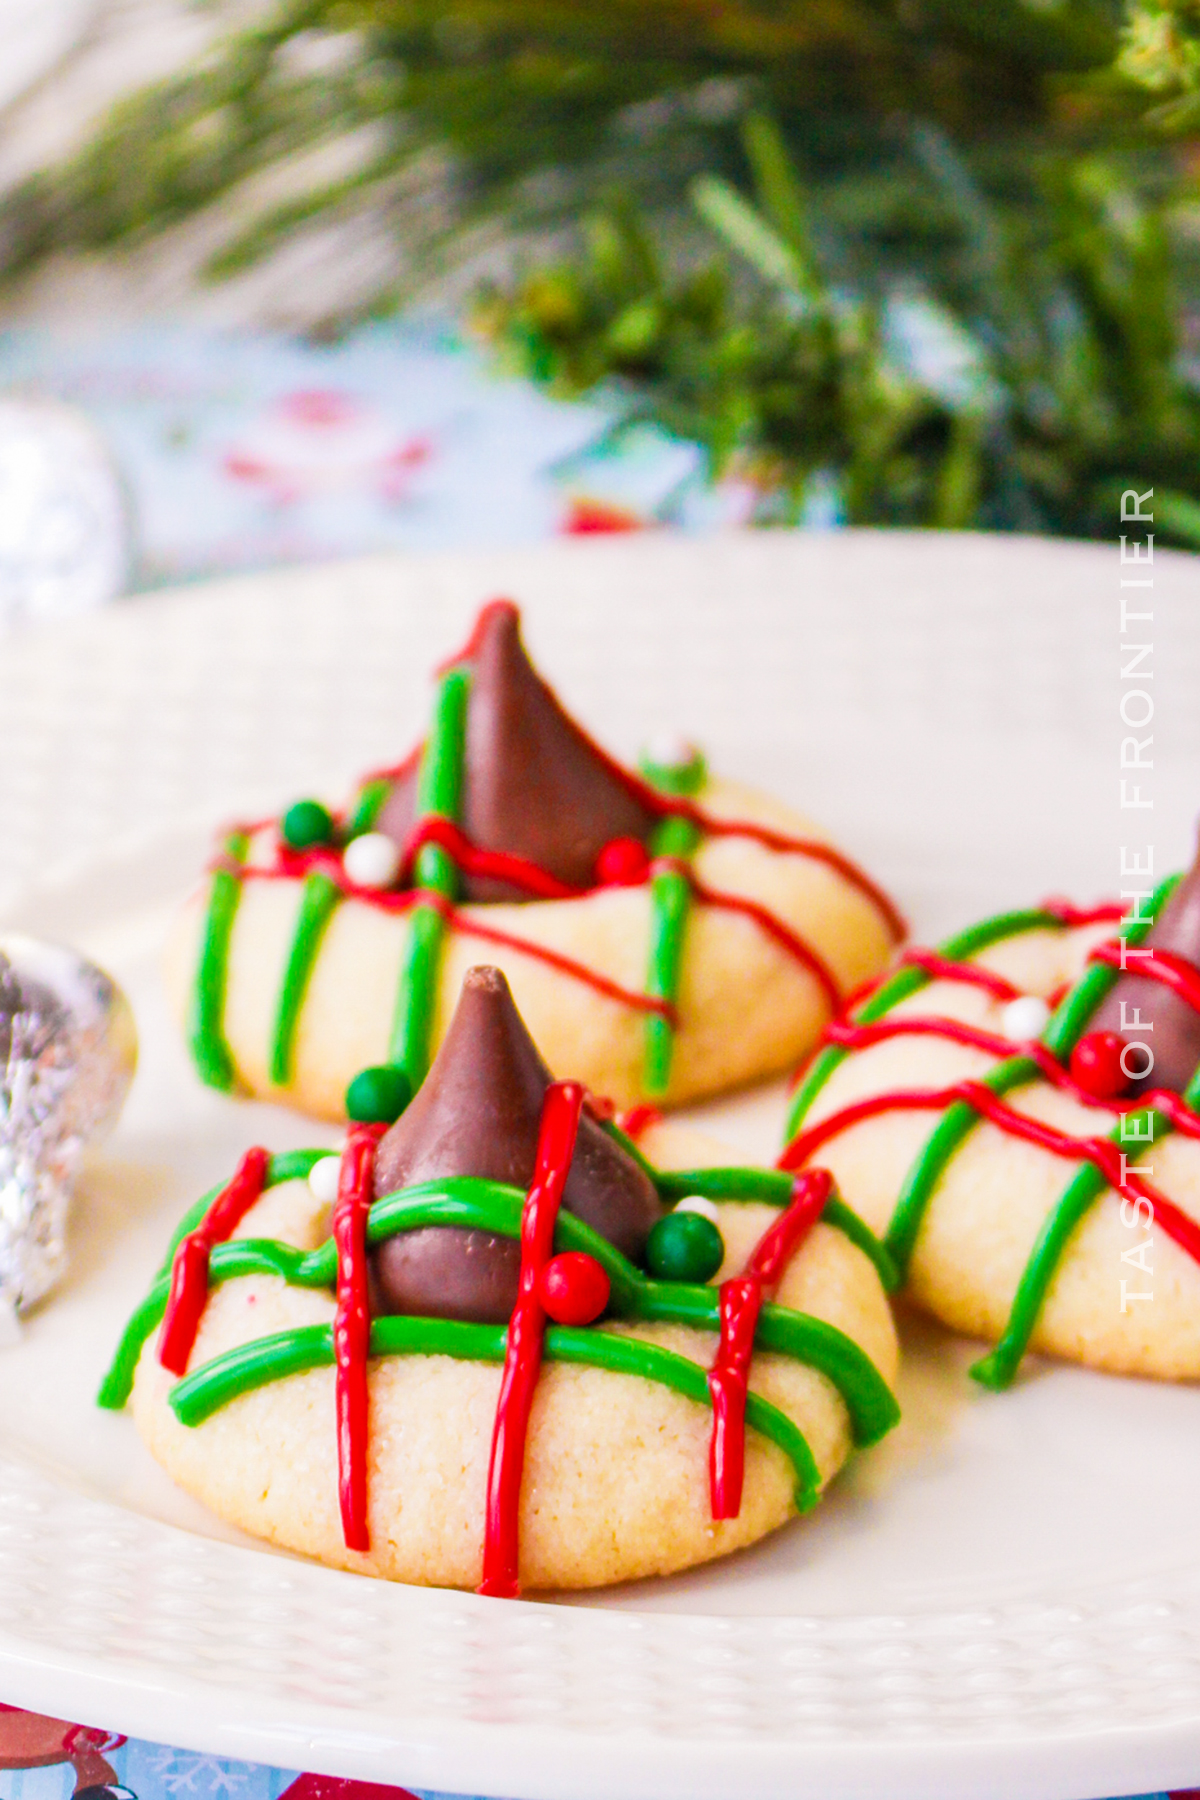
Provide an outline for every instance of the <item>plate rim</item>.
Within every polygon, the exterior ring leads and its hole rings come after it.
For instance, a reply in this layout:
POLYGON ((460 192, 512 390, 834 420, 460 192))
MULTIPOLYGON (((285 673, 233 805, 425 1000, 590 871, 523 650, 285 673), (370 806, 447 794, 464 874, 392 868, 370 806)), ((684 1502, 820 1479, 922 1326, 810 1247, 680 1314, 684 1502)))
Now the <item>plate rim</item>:
MULTIPOLYGON (((1171 1718, 1140 1716, 1138 1702, 1154 1688, 1127 1673, 1111 1685, 1124 1715, 1081 1733, 1079 1718, 988 1733, 976 1722, 971 1737, 916 1722, 903 1729, 801 1739, 767 1733, 654 1734, 634 1724, 620 1741, 608 1729, 461 1715, 393 1718, 359 1707, 276 1697, 267 1709, 244 1681, 200 1680, 127 1654, 112 1653, 102 1668, 88 1652, 56 1647, 15 1629, 0 1611, 0 1680, 13 1702, 61 1712, 65 1693, 78 1713, 96 1710, 120 1730, 198 1749, 332 1775, 405 1782, 465 1792, 494 1792, 503 1769, 503 1789, 527 1800, 664 1800, 683 1792, 697 1800, 743 1791, 749 1776, 762 1800, 793 1793, 803 1778, 846 1800, 878 1794, 882 1775, 894 1800, 955 1800, 966 1792, 1045 1800, 1188 1781, 1200 1763, 1200 1680, 1193 1669, 1171 1718)), ((581 1656, 589 1634, 641 1635, 652 1656, 667 1660, 701 1621, 709 1638, 729 1643, 749 1635, 754 1616, 610 1612, 529 1600, 518 1609, 471 1595, 370 1584, 385 1626, 433 1634, 438 1623, 458 1620, 494 1653, 537 1633, 520 1621, 547 1621, 550 1636, 581 1656)), ((971 1645, 982 1631, 1002 1634, 1036 1664, 1048 1637, 1068 1626, 1119 1640, 1132 1615, 1185 1609, 1200 1636, 1200 1572, 1187 1592, 1165 1576, 1047 1592, 1045 1603, 912 1613, 909 1637, 971 1645)), ((281 1579, 317 1594, 366 1579, 195 1536, 174 1525, 136 1515, 147 1567, 202 1560, 236 1572, 265 1565, 281 1579)), ((0 1451, 0 1548, 6 1505, 23 1497, 46 1521, 83 1514, 97 1532, 114 1528, 128 1514, 0 1451)), ((871 1655, 904 1617, 894 1614, 818 1618, 808 1640, 836 1651, 836 1639, 858 1633, 860 1671, 869 1679, 871 1655)), ((176 602, 255 578, 227 577, 169 597, 176 602)), ((958 545, 929 535, 924 544, 936 557, 952 555, 958 545)), ((464 560, 463 554, 403 560, 406 567, 464 560)), ((1078 551, 1094 560, 1098 546, 1054 544, 1055 555, 1078 551)), ((28 883, 10 904, 14 909, 41 884, 28 883)), ((58 879, 69 888, 80 874, 79 866, 58 879)))
MULTIPOLYGON (((203 1682, 130 1656, 119 1669, 81 1651, 38 1652, 0 1621, 0 1679, 10 1702, 63 1717, 63 1693, 71 1694, 70 1716, 95 1718, 128 1735, 269 1766, 394 1785, 397 1780, 445 1794, 519 1795, 521 1800, 653 1800, 686 1793, 690 1800, 718 1800, 750 1790, 768 1800, 793 1800, 800 1780, 842 1800, 877 1800, 884 1775, 890 1800, 983 1800, 990 1794, 1045 1800, 1171 1789, 1193 1778, 1200 1741, 1200 1694, 1189 1712, 1168 1720, 1107 1723, 1087 1737, 1074 1721, 1064 1729, 981 1730, 942 1734, 914 1730, 814 1740, 633 1731, 615 1741, 608 1725, 568 1729, 546 1720, 393 1717, 384 1711, 316 1702, 310 1694, 274 1699, 269 1720, 246 1682, 203 1682)), ((138 1515, 139 1551, 150 1561, 182 1552, 193 1579, 201 1562, 221 1564, 251 1590, 315 1586, 341 1598, 369 1586, 377 1605, 407 1631, 443 1624, 442 1614, 483 1641, 485 1652, 523 1651, 545 1631, 559 1639, 590 1638, 597 1624, 609 1637, 651 1639, 640 1647, 648 1658, 678 1656, 699 1625, 719 1644, 764 1623, 763 1617, 601 1612, 531 1598, 518 1605, 451 1590, 406 1587, 191 1534, 181 1527, 138 1515)), ((982 1620, 1035 1642, 1034 1624, 1056 1633, 1085 1621, 1078 1592, 1027 1605, 917 1615, 933 1637, 969 1641, 982 1620)), ((74 1514, 84 1509, 93 1533, 127 1516, 108 1500, 82 1500, 35 1468, 0 1458, 0 1522, 16 1491, 28 1508, 53 1512, 56 1486, 74 1514)), ((1094 1592, 1086 1603, 1093 1627, 1108 1617, 1127 1633, 1131 1615, 1165 1611, 1140 1579, 1094 1592)), ((825 1620, 830 1641, 849 1637, 872 1649, 882 1640, 912 1638, 901 1614, 853 1614, 825 1620)), ((814 1638, 813 1619, 765 1616, 780 1636, 814 1638)), ((569 1641, 556 1647, 559 1658, 580 1650, 569 1641)))

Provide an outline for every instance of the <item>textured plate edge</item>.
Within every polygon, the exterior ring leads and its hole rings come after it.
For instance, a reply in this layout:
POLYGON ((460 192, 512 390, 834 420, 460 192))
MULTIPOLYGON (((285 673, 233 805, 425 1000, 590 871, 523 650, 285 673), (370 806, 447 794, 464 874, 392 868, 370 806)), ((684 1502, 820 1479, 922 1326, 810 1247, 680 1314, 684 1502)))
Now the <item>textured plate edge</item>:
POLYGON ((131 1693, 128 1683, 99 1673, 80 1658, 36 1666, 12 1660, 0 1639, 0 1682, 11 1704, 81 1720, 102 1719, 110 1729, 181 1749, 285 1769, 386 1784, 402 1783, 451 1795, 489 1795, 494 1800, 698 1800, 793 1800, 806 1791, 823 1800, 1017 1800, 1095 1800, 1099 1795, 1165 1793, 1193 1781, 1200 1752, 1200 1718, 1165 1726, 1114 1726, 1095 1733, 949 1744, 915 1739, 906 1743, 795 1745, 615 1741, 610 1733, 577 1734, 518 1726, 458 1724, 439 1737, 400 1733, 383 1721, 346 1723, 337 1712, 319 1723, 280 1719, 270 1725, 244 1715, 252 1704, 235 1688, 209 1714, 166 1682, 131 1693))
MULTIPOLYGON (((1137 1722, 1135 1697, 1128 1689, 1112 1698, 1133 1719, 1092 1732, 1041 1728, 950 1735, 924 1731, 796 1741, 767 1735, 725 1737, 556 1727, 543 1720, 509 1723, 466 1716, 395 1720, 384 1713, 273 1695, 266 1708, 251 1687, 172 1673, 141 1658, 101 1667, 88 1655, 32 1645, 0 1624, 0 1686, 10 1703, 77 1718, 187 1749, 343 1777, 535 1800, 718 1800, 753 1790, 757 1800, 794 1800, 797 1781, 809 1782, 824 1800, 879 1800, 881 1780, 893 1800, 1093 1800, 1098 1794, 1168 1788, 1194 1779, 1200 1748, 1200 1687, 1187 1715, 1162 1724, 1137 1722)), ((541 1622, 552 1627, 557 1649, 586 1648, 588 1635, 639 1635, 643 1650, 665 1662, 703 1626, 718 1637, 772 1620, 600 1612, 534 1600, 516 1605, 456 1592, 371 1583, 371 1594, 413 1638, 432 1617, 457 1611, 479 1627, 501 1658, 541 1622)), ((366 1578, 213 1540, 198 1540, 178 1527, 142 1519, 138 1539, 147 1554, 175 1552, 248 1584, 267 1564, 287 1586, 340 1589, 342 1602, 366 1578)), ((898 1622, 952 1636, 962 1614, 932 1612, 901 1621, 892 1616, 847 1615, 811 1622, 875 1645, 898 1622)), ((102 1526, 126 1515, 110 1502, 84 1499, 52 1476, 38 1473, 35 1481, 102 1526)), ((1067 1614, 1072 1600, 1050 1597, 1038 1608, 992 1609, 991 1621, 1020 1642, 1020 1615, 1067 1614)), ((1117 1612, 1153 1602, 1143 1582, 1091 1597, 1117 1612)))

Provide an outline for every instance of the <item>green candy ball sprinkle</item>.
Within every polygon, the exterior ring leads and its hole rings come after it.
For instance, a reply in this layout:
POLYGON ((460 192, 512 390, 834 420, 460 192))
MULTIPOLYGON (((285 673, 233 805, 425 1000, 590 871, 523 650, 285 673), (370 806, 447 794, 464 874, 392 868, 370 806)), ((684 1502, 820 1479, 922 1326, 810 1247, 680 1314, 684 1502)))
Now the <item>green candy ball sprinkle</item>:
POLYGON ((363 1123, 393 1123, 407 1107, 412 1096, 411 1083, 405 1071, 396 1065, 380 1065, 363 1069, 352 1080, 346 1090, 345 1101, 346 1113, 351 1120, 363 1123))
POLYGON ((725 1248, 721 1233, 713 1222, 699 1213, 673 1212, 660 1219, 652 1229, 647 1242, 646 1259, 650 1272, 660 1279, 693 1283, 705 1283, 717 1272, 724 1258, 725 1248))
POLYGON ((680 746, 689 752, 684 761, 661 760, 649 747, 639 759, 639 771, 647 782, 662 792, 672 796, 689 797, 697 793, 705 784, 708 778, 707 762, 702 752, 691 746, 680 746))
POLYGON ((334 821, 328 809, 318 802, 306 799, 294 803, 283 816, 281 823, 281 834, 288 847, 299 851, 330 843, 334 834, 334 821))

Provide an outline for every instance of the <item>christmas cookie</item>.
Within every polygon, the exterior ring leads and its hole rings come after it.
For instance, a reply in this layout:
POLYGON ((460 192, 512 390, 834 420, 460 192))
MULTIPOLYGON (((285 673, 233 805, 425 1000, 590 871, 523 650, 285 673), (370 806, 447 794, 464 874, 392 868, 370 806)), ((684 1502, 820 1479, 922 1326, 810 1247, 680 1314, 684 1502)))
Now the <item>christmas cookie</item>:
POLYGON ((496 968, 470 970, 449 1032, 417 1098, 388 1126, 399 1096, 376 1074, 353 1087, 354 1122, 342 1153, 249 1151, 227 1188, 205 1199, 184 1222, 163 1272, 130 1324, 100 1398, 107 1407, 131 1404, 146 1444, 177 1481, 234 1525, 333 1565, 412 1582, 480 1588, 487 1593, 591 1586, 682 1569, 751 1543, 811 1506, 854 1446, 873 1443, 895 1423, 896 1342, 884 1287, 890 1265, 871 1234, 836 1196, 827 1174, 688 1166, 695 1135, 642 1114, 621 1131, 574 1081, 552 1082, 496 968))
POLYGON ((168 956, 168 981, 202 1078, 338 1119, 347 1082, 361 1067, 389 1063, 403 1068, 414 1091, 445 1032, 466 968, 483 953, 505 971, 527 1024, 550 1065, 627 1105, 647 1097, 676 1104, 791 1067, 847 992, 882 968, 901 929, 895 910, 875 886, 808 825, 775 802, 708 776, 702 757, 685 746, 659 746, 637 775, 613 762, 567 715, 525 658, 516 608, 502 601, 483 609, 470 642, 441 675, 428 737, 404 765, 365 780, 349 811, 336 817, 317 801, 299 801, 280 820, 227 833, 206 888, 187 909, 168 956))
POLYGON ((916 1301, 951 1327, 997 1345, 972 1371, 985 1386, 1005 1386, 1029 1347, 1110 1371, 1178 1380, 1200 1375, 1200 863, 1182 878, 1172 877, 1131 916, 1115 905, 1084 914, 1060 902, 987 920, 934 951, 907 950, 894 971, 848 1017, 834 1021, 796 1096, 782 1168, 828 1167, 849 1202, 882 1234, 916 1301))

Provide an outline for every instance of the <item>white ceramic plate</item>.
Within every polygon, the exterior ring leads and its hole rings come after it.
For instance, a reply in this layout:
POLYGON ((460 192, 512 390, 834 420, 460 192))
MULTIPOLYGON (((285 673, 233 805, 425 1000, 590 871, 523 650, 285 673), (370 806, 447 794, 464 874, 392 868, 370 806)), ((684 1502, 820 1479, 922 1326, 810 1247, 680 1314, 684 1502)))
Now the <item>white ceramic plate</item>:
MULTIPOLYGON (((526 601, 528 640, 571 704, 624 754, 663 720, 702 739, 718 767, 772 786, 829 822, 899 897, 924 940, 982 913, 1052 892, 1113 893, 1121 844, 1154 843, 1160 872, 1184 858, 1196 803, 1200 629, 1193 561, 1163 556, 1154 567, 1155 770, 1144 780, 1154 811, 1119 812, 1117 551, 1032 541, 864 535, 625 541, 278 574, 128 603, 107 616, 12 641, 0 665, 0 850, 4 921, 76 941, 125 980, 139 1014, 144 1060, 123 1127, 82 1183, 71 1281, 0 1360, 0 1692, 4 1699, 198 1749, 335 1774, 542 1800, 699 1800, 796 1795, 1051 1800, 1186 1784, 1200 1777, 1200 1395, 1033 1363, 1015 1392, 991 1397, 964 1378, 974 1348, 917 1325, 908 1329, 904 1425, 852 1471, 814 1517, 712 1570, 567 1603, 509 1603, 367 1582, 262 1549, 180 1497, 142 1450, 129 1421, 92 1408, 98 1374, 181 1209, 255 1138, 280 1147, 326 1138, 287 1114, 226 1101, 198 1087, 160 1007, 154 965, 164 923, 220 816, 347 784, 355 770, 396 756, 420 729, 428 668, 461 635, 478 600, 508 590, 526 601)), ((777 1090, 708 1111, 731 1140, 766 1157, 774 1152, 783 1099, 777 1090)))

